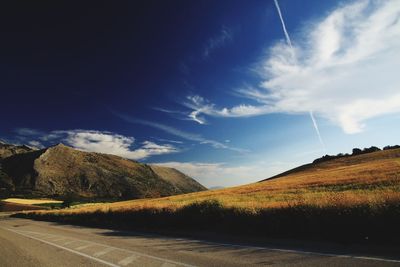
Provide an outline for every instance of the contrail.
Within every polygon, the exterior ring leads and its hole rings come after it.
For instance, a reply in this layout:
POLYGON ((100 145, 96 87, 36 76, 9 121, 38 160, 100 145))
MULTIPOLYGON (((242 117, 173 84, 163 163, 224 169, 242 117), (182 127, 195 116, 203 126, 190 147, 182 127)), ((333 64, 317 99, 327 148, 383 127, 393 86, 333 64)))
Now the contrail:
MULTIPOLYGON (((275 5, 281 22, 282 27, 286 40, 286 41, 290 48, 292 53, 292 56, 294 56, 294 51, 290 37, 287 31, 285 23, 279 6, 278 0, 274 0, 275 5)), ((315 131, 318 136, 319 140, 324 151, 326 150, 325 147, 325 145, 321 136, 317 122, 313 114, 312 110, 310 110, 309 113, 311 120, 312 120, 315 131)))
POLYGON ((285 23, 283 19, 282 15, 278 2, 278 0, 274 0, 275 5, 282 25, 283 31, 285 35, 286 39, 287 42, 290 47, 291 48, 293 49, 290 37, 286 29, 285 23))
POLYGON ((325 152, 326 150, 325 145, 322 139, 319 129, 317 122, 314 116, 312 111, 310 109, 309 114, 311 119, 313 123, 314 128, 317 134, 322 147, 325 152))

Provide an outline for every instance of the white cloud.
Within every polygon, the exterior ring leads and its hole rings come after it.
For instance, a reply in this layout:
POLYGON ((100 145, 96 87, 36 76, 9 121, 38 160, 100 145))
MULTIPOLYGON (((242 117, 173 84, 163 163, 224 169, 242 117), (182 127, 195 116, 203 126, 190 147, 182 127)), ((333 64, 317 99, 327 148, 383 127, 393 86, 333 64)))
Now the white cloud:
MULTIPOLYGON (((179 148, 171 144, 159 144, 149 141, 145 141, 135 146, 135 139, 132 137, 122 135, 107 131, 85 130, 57 130, 46 133, 41 132, 34 129, 21 128, 16 131, 22 135, 29 135, 30 137, 34 137, 42 141, 32 140, 27 143, 30 145, 39 148, 44 148, 43 142, 47 144, 53 144, 59 142, 61 142, 83 151, 111 154, 134 160, 144 159, 152 156, 180 152, 179 148)), ((175 143, 179 143, 177 140, 175 143)))
POLYGON ((169 154, 179 152, 180 150, 174 146, 169 144, 157 144, 153 142, 149 141, 144 141, 141 147, 135 150, 131 151, 128 152, 128 156, 127 157, 130 155, 132 159, 136 158, 137 159, 141 159, 146 158, 150 156, 156 155, 169 154))
POLYGON ((205 124, 206 120, 202 117, 198 116, 202 114, 217 117, 247 117, 271 113, 274 111, 270 106, 262 106, 244 105, 246 104, 236 106, 232 108, 217 108, 217 106, 206 99, 198 95, 187 96, 187 101, 183 103, 186 107, 193 109, 193 112, 189 113, 189 118, 201 124, 205 124))
POLYGON ((68 144, 77 149, 85 151, 111 154, 134 160, 143 159, 155 155, 167 154, 179 152, 179 149, 172 145, 166 144, 161 145, 148 141, 144 141, 138 149, 132 149, 135 140, 133 137, 129 137, 109 132, 81 130, 71 130, 69 131, 61 131, 67 135, 63 140, 68 144))
POLYGON ((33 141, 29 141, 28 144, 28 145, 34 147, 32 148, 36 148, 41 149, 45 147, 42 143, 36 140, 31 140, 33 141))
POLYGON ((400 0, 384 1, 369 1, 365 0, 340 6, 318 21, 308 24, 298 40, 294 39, 291 47, 284 42, 280 42, 271 47, 267 56, 261 60, 259 72, 263 80, 257 88, 250 88, 239 91, 243 96, 258 101, 259 105, 241 105, 230 108, 220 108, 199 96, 190 96, 184 105, 192 109, 191 119, 201 123, 205 122, 201 115, 220 117, 244 117, 275 113, 304 114, 313 112, 316 116, 326 118, 339 126, 347 133, 356 133, 362 131, 368 119, 392 113, 400 113, 400 77, 398 73, 400 66, 400 0))
POLYGON ((189 162, 168 162, 164 163, 156 163, 157 165, 175 168, 195 179, 207 187, 221 186, 234 186, 258 181, 265 179, 294 167, 294 165, 289 163, 278 162, 267 164, 262 163, 258 164, 236 166, 232 166, 222 163, 211 163, 189 162))

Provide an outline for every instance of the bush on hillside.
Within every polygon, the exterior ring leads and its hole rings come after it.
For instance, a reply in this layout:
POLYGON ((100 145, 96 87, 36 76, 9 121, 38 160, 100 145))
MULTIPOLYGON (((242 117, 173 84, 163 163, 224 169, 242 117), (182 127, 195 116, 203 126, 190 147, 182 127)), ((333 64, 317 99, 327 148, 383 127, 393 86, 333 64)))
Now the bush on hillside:
POLYGON ((383 149, 383 150, 398 149, 400 148, 400 145, 396 145, 392 146, 388 145, 389 146, 385 146, 383 149))
MULTIPOLYGON (((370 153, 380 151, 381 149, 375 146, 370 146, 372 147, 362 149, 358 148, 353 148, 352 150, 352 154, 346 154, 340 153, 336 155, 325 155, 321 157, 314 160, 313 163, 318 163, 327 161, 340 158, 358 155, 370 153)), ((385 146, 383 149, 383 150, 400 148, 399 144, 394 146, 385 146)))

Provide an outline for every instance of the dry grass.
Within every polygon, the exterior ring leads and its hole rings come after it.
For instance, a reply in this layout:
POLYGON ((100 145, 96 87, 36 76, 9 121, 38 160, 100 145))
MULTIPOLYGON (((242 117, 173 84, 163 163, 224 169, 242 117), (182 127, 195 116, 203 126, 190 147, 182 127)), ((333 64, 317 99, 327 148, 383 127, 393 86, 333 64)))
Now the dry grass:
POLYGON ((63 202, 59 200, 47 199, 31 199, 13 198, 6 198, 8 199, 4 199, 3 201, 11 203, 22 204, 30 205, 45 204, 57 203, 61 203, 63 202))
POLYGON ((310 167, 304 170, 275 179, 247 185, 218 190, 207 191, 154 199, 146 199, 118 202, 107 204, 95 205, 60 211, 53 211, 60 213, 73 213, 103 211, 118 211, 139 210, 149 208, 163 209, 168 208, 173 210, 197 202, 209 200, 216 200, 226 207, 236 207, 251 210, 256 210, 268 208, 281 208, 299 205, 308 205, 320 207, 335 206, 344 206, 348 207, 363 204, 374 205, 387 202, 400 202, 400 149, 378 152, 325 162, 310 167))
POLYGON ((7 212, 22 211, 37 210, 41 210, 45 208, 41 207, 40 207, 32 205, 15 203, 10 202, 0 201, 0 212, 7 212))
POLYGON ((185 231, 191 233, 202 231, 240 235, 249 235, 259 238, 266 237, 319 239, 349 242, 380 242, 399 243, 400 226, 400 149, 338 159, 308 166, 279 178, 237 187, 154 199, 144 199, 95 205, 69 209, 46 211, 33 211, 21 213, 15 216, 90 226, 107 227, 117 229, 160 231, 185 231))

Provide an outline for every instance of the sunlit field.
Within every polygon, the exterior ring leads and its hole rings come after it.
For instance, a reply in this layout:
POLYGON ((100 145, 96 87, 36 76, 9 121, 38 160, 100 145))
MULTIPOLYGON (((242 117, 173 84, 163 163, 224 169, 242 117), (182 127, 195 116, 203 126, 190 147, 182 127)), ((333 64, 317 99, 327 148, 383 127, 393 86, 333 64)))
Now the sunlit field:
POLYGON ((0 212, 11 212, 29 210, 41 210, 46 209, 53 206, 61 206, 61 205, 63 201, 50 199, 33 199, 13 198, 9 198, 1 200, 0 201, 0 212))
POLYGON ((251 230, 270 235, 281 234, 314 236, 329 235, 350 237, 355 234, 361 239, 363 235, 379 237, 377 232, 381 233, 379 238, 385 237, 384 232, 400 222, 400 148, 333 160, 305 167, 281 177, 249 185, 162 198, 135 200, 52 211, 34 211, 24 215, 40 219, 64 221, 130 229, 137 227, 159 228, 177 226, 190 229, 196 227, 226 231, 242 231, 250 226, 251 230), (338 233, 337 225, 347 228, 338 233))
POLYGON ((374 205, 384 202, 400 201, 400 149, 378 152, 324 162, 301 171, 282 177, 242 186, 224 189, 207 191, 163 198, 134 200, 109 204, 91 205, 86 207, 57 211, 65 213, 87 212, 99 210, 135 210, 145 208, 168 208, 175 209, 196 202, 207 200, 218 200, 225 207, 238 207, 253 210, 268 208, 275 208, 299 205, 311 205, 321 207, 334 205, 339 206, 350 206, 362 204, 374 205))
POLYGON ((62 203, 63 202, 59 200, 47 199, 32 199, 14 198, 6 198, 8 199, 4 199, 3 201, 12 203, 21 204, 33 205, 42 204, 58 203, 62 203))

